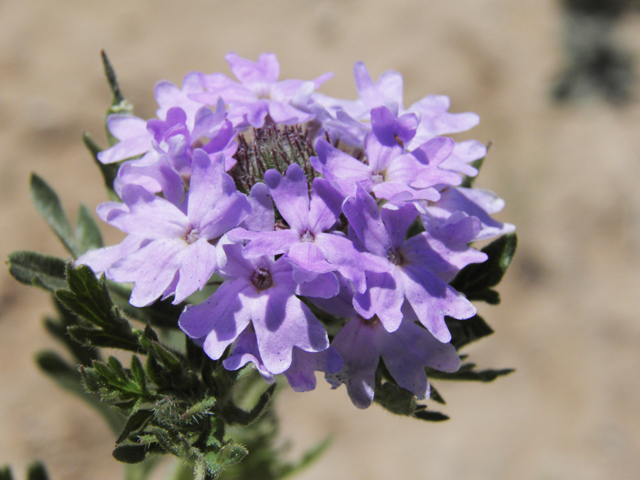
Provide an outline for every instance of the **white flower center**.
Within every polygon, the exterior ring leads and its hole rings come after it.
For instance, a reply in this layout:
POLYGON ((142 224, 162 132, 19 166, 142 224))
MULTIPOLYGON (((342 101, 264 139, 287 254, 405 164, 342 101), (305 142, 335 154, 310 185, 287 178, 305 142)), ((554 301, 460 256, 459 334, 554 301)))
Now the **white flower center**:
POLYGON ((195 243, 200 237, 200 231, 198 227, 192 227, 185 236, 185 240, 189 245, 195 243))
POLYGON ((384 176, 385 175, 381 172, 376 172, 372 174, 372 180, 376 185, 381 183, 385 181, 384 176))
POLYGON ((300 237, 300 241, 303 243, 310 243, 314 242, 315 238, 313 234, 309 231, 307 229, 300 237))

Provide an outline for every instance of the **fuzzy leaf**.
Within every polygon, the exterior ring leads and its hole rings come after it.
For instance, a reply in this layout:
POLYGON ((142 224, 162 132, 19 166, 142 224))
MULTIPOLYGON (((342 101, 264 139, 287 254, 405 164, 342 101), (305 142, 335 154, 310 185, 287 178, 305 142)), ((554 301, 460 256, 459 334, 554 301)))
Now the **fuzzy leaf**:
POLYGON ((430 385, 430 394, 429 399, 433 401, 443 405, 446 404, 445 400, 435 388, 433 385, 430 385))
POLYGON ((205 455, 205 459, 209 473, 215 476, 215 473, 238 464, 248 455, 247 449, 240 445, 236 444, 227 444, 217 452, 209 452, 205 455))
POLYGON ((111 64, 105 51, 103 49, 101 52, 102 63, 103 61, 104 72, 108 82, 113 95, 113 99, 112 104, 115 105, 119 104, 125 100, 118 83, 115 72, 111 64))
POLYGON ((150 410, 139 410, 132 414, 127 420, 125 425, 116 442, 118 444, 126 440, 131 433, 141 430, 153 416, 153 412, 150 410))
POLYGON ((119 445, 113 450, 112 454, 115 459, 119 461, 124 463, 131 464, 139 463, 145 460, 147 453, 148 447, 145 445, 119 445))
POLYGON ((175 305, 172 304, 170 299, 156 301, 150 306, 141 308, 132 306, 129 302, 131 292, 131 288, 111 281, 106 281, 114 302, 126 315, 143 323, 163 328, 168 328, 179 329, 178 324, 178 320, 186 304, 182 303, 175 305))
POLYGON ((88 322, 86 322, 62 306, 58 300, 54 296, 54 302, 58 315, 58 319, 50 318, 45 318, 45 327, 50 334, 66 347, 66 348, 73 356, 77 363, 84 365, 91 365, 92 361, 96 359, 100 359, 100 352, 95 348, 84 345, 73 339, 68 333, 67 329, 73 326, 84 325, 88 322))
POLYGON ((488 302, 494 304, 499 302, 499 296, 490 288, 499 284, 507 270, 512 260, 516 250, 517 244, 517 237, 515 233, 504 235, 482 249, 482 252, 486 253, 489 258, 483 263, 469 265, 459 272, 455 279, 451 283, 452 287, 466 295, 469 300, 483 300, 488 302))
POLYGON ((462 365, 457 372, 450 373, 440 372, 429 368, 427 374, 430 377, 444 380, 461 381, 477 381, 486 383, 492 381, 501 376, 507 375, 515 371, 514 369, 495 369, 475 370, 476 365, 472 363, 467 363, 462 365))
POLYGON ((309 467, 312 464, 319 459, 332 443, 333 437, 329 436, 322 440, 305 452, 300 459, 300 460, 295 463, 289 463, 282 466, 279 470, 277 478, 282 478, 294 475, 309 467))
POLYGON ((77 340, 92 346, 120 348, 135 351, 143 351, 137 335, 132 331, 130 323, 122 317, 118 308, 113 305, 103 276, 98 280, 90 268, 84 265, 76 266, 69 262, 66 269, 66 276, 68 289, 56 291, 56 296, 62 304, 76 314, 84 318, 101 329, 91 329, 83 327, 69 327, 69 333, 77 340))
POLYGON ((114 189, 113 184, 117 174, 120 163, 104 164, 98 160, 97 156, 102 150, 94 141, 88 132, 83 133, 83 142, 91 154, 96 164, 99 168, 102 174, 105 186, 107 190, 110 200, 115 201, 121 201, 114 189))
POLYGON ((91 249, 103 248, 103 243, 102 236, 99 228, 86 205, 82 205, 79 210, 78 217, 77 217, 75 234, 78 253, 80 255, 91 249))
MULTIPOLYGON (((464 188, 472 188, 474 183, 477 178, 477 175, 473 177, 468 176, 464 175, 463 180, 460 186, 464 188)), ((483 163, 486 158, 486 154, 485 156, 477 160, 470 162, 470 166, 474 167, 479 171, 481 168, 483 163)), ((492 144, 492 142, 489 142, 486 146, 487 154, 492 144)))
POLYGON ((225 410, 225 415, 229 424, 238 424, 244 426, 249 425, 257 420, 266 410, 275 390, 275 384, 273 384, 262 394, 254 407, 248 412, 237 407, 232 406, 225 410))
POLYGON ((416 409, 416 402, 415 395, 409 391, 402 388, 394 383, 388 381, 384 383, 377 383, 374 397, 374 401, 390 412, 398 415, 409 416, 413 415, 416 409))
POLYGON ((94 348, 113 348, 136 352, 140 350, 139 345, 135 337, 131 338, 123 338, 119 335, 112 332, 94 328, 89 328, 78 326, 71 326, 67 329, 70 336, 76 341, 84 345, 90 346, 94 348))
POLYGON ((61 259, 29 251, 18 251, 10 254, 8 258, 9 272, 15 279, 24 284, 36 286, 53 292, 59 289, 66 288, 65 273, 65 262, 61 259))
POLYGON ((451 343, 458 349, 481 338, 488 336, 494 333, 493 329, 478 315, 476 315, 469 319, 462 321, 446 317, 446 322, 452 337, 451 343))
POLYGON ((58 196, 52 188, 42 179, 37 174, 32 174, 30 184, 31 197, 34 205, 39 214, 44 218, 69 252, 77 259, 78 254, 78 250, 69 220, 64 212, 58 196))
POLYGON ((102 415, 109 425, 114 433, 118 434, 122 426, 122 419, 106 404, 101 402, 99 398, 86 392, 84 386, 86 379, 83 380, 83 375, 70 365, 55 352, 47 351, 39 353, 36 358, 39 367, 62 387, 80 398, 86 402, 102 415))
POLYGON ((141 391, 146 391, 147 389, 146 383, 147 381, 145 372, 142 364, 138 356, 134 355, 133 354, 131 362, 131 372, 134 379, 139 387, 140 387, 141 391))
POLYGON ((419 410, 413 413, 413 417, 419 419, 427 421, 438 422, 448 420, 449 418, 448 416, 439 412, 424 410, 419 410))

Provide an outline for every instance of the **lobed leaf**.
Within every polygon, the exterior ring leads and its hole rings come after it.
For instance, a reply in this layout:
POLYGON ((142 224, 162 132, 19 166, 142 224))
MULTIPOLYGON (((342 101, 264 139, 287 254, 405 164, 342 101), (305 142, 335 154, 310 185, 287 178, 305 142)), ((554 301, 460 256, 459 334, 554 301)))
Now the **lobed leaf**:
POLYGON ((76 243, 75 237, 72 231, 71 226, 67 217, 63 210, 59 197, 55 192, 44 180, 34 173, 31 177, 30 186, 32 201, 37 211, 47 222, 61 241, 69 253, 76 259, 78 255, 78 249, 76 243))
POLYGON ((493 329, 487 324, 481 316, 476 314, 475 316, 469 319, 461 321, 448 317, 445 318, 447 326, 452 336, 451 344, 458 350, 462 347, 479 339, 490 335, 494 333, 493 329))
POLYGON ((65 263, 62 259, 28 251, 18 251, 10 254, 8 258, 9 272, 15 279, 24 284, 36 286, 52 292, 66 287, 65 274, 65 263))
POLYGON ((81 205, 78 215, 76 223, 75 237, 76 239, 78 255, 82 255, 89 250, 103 247, 103 242, 101 233, 99 228, 86 205, 81 205))
POLYGON ((113 186, 120 164, 121 163, 105 164, 101 163, 97 156, 102 150, 94 141, 88 132, 83 133, 83 142, 91 154, 95 164, 98 166, 102 174, 105 186, 110 199, 113 201, 121 201, 121 200, 115 191, 113 186))
POLYGON ((517 245, 517 235, 514 233, 504 235, 481 250, 488 255, 487 261, 477 264, 471 264, 461 270, 451 283, 452 287, 466 295, 468 299, 486 301, 491 304, 499 303, 499 295, 491 289, 501 281, 509 266, 515 253, 517 245))
POLYGON ((449 418, 448 416, 439 412, 424 410, 421 410, 414 412, 413 417, 419 419, 427 421, 438 422, 448 420, 449 418))
POLYGON ((36 357, 36 362, 41 369, 62 387, 80 398, 86 402, 101 414, 116 435, 120 430, 122 426, 122 419, 109 406, 102 402, 96 396, 88 394, 84 386, 87 383, 83 372, 77 370, 66 362, 57 352, 45 351, 39 353, 36 357))
POLYGON ((153 411, 149 410, 139 410, 134 413, 128 418, 122 431, 116 441, 116 444, 120 444, 128 438, 130 434, 142 430, 149 421, 149 420, 153 418, 153 411))
POLYGON ((445 380, 462 381, 477 381, 486 383, 494 380, 499 377, 507 375, 515 371, 514 369, 495 369, 475 370, 476 364, 471 363, 467 363, 462 365, 457 372, 449 373, 428 369, 428 377, 445 380))

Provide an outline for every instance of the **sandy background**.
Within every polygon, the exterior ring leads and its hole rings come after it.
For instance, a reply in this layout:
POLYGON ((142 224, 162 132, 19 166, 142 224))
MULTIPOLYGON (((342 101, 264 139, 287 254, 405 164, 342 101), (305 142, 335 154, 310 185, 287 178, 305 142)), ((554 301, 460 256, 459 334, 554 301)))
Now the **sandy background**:
MULTIPOLYGON (((517 224, 521 248, 501 289, 503 305, 480 310, 498 333, 468 350, 482 367, 517 367, 517 373, 492 384, 439 384, 452 420, 441 425, 394 417, 375 406, 363 412, 352 407, 344 390, 332 391, 322 383, 314 393, 283 395, 284 429, 302 448, 334 431, 336 440, 330 452, 300 479, 463 479, 476 480, 635 479, 640 477, 640 190, 640 103, 617 109, 597 99, 562 108, 549 102, 549 82, 562 64, 559 6, 552 0, 320 1, 88 1, 0 0, 0 255, 24 248, 63 256, 63 250, 28 202, 28 176, 35 170, 56 188, 70 213, 83 201, 92 208, 105 199, 99 175, 79 139, 85 129, 102 142, 101 117, 110 99, 101 71, 99 49, 106 48, 117 70, 124 92, 142 117, 154 115, 153 84, 162 78, 178 83, 189 70, 229 72, 223 57, 230 49, 254 61, 264 50, 278 53, 282 77, 309 79, 331 70, 336 75, 321 91, 345 98, 356 98, 351 68, 356 60, 363 60, 375 78, 389 68, 404 74, 406 105, 432 92, 451 96, 453 112, 475 111, 483 118, 479 127, 461 137, 495 142, 477 185, 497 191, 508 202, 501 219, 517 224)), ((54 480, 119 479, 121 466, 109 456, 114 442, 103 422, 79 401, 59 390, 34 367, 33 354, 53 343, 44 332, 40 318, 52 309, 47 294, 17 284, 0 269, 0 465, 10 462, 20 479, 29 460, 44 459, 54 480)), ((627 18, 618 33, 628 47, 640 55, 640 18, 627 18)))

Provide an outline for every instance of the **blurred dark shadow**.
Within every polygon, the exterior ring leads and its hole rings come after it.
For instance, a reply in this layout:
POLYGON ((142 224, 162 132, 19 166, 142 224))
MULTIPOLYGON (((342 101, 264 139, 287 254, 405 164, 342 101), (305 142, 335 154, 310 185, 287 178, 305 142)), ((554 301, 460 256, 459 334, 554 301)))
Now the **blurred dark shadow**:
POLYGON ((553 83, 552 96, 557 102, 566 102, 589 96, 599 96, 612 104, 621 105, 632 100, 632 90, 637 79, 635 57, 616 38, 616 32, 623 17, 630 14, 640 6, 639 0, 562 0, 564 21, 563 38, 565 65, 553 83))

